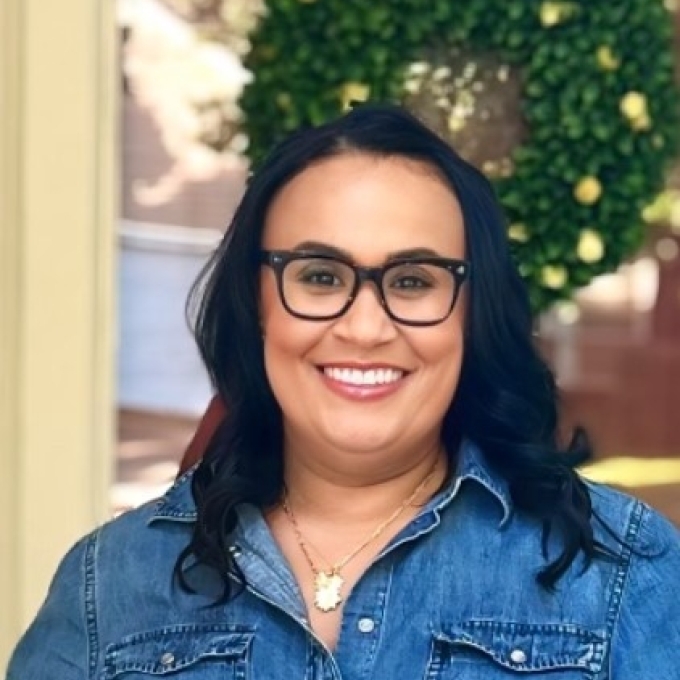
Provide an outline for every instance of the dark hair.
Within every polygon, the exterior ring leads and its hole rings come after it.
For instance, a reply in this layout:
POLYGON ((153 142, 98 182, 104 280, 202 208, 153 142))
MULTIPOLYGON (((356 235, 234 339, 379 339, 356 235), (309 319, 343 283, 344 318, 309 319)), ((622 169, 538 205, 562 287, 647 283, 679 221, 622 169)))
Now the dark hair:
POLYGON ((261 236, 268 208, 281 187, 311 164, 346 152, 361 152, 383 157, 400 156, 425 162, 437 170, 455 194, 462 208, 468 257, 472 264, 463 363, 457 391, 445 419, 442 436, 451 457, 461 437, 478 444, 491 465, 507 478, 515 507, 542 521, 545 547, 552 530, 560 533, 563 551, 538 574, 539 583, 550 589, 582 551, 588 564, 603 549, 593 536, 591 500, 586 486, 572 468, 591 454, 586 438, 579 432, 565 451, 560 448, 557 433, 557 393, 553 376, 533 345, 533 322, 528 295, 509 250, 505 221, 489 181, 435 134, 406 111, 394 106, 362 105, 333 122, 294 133, 275 148, 252 177, 224 239, 195 284, 188 303, 193 312, 196 342, 215 388, 226 406, 226 416, 193 476, 192 487, 198 514, 191 541, 179 558, 174 572, 186 589, 181 567, 189 554, 218 570, 224 580, 225 600, 235 592, 228 577, 229 571, 244 579, 229 551, 230 537, 237 523, 236 506, 248 502, 265 509, 279 501, 283 486, 282 415, 265 375, 258 307, 261 236))

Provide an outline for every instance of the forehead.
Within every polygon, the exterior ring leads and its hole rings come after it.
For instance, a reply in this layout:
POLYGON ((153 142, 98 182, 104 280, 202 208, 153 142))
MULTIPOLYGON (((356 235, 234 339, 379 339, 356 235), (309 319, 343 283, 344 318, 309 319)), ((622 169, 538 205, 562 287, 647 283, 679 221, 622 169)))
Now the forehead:
POLYGON ((274 198, 266 215, 262 246, 267 249, 291 249, 306 241, 322 242, 350 252, 358 262, 373 263, 382 261, 387 253, 423 248, 432 250, 445 257, 463 257, 465 253, 464 224, 458 200, 437 170, 428 164, 399 156, 381 157, 355 152, 349 152, 319 162, 305 169, 284 186, 274 198))

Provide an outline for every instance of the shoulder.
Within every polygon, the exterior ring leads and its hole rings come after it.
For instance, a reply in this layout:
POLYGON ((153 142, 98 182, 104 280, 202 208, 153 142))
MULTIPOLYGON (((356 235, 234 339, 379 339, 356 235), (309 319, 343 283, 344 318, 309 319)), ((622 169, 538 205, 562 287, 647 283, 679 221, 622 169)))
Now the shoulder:
POLYGON ((628 494, 604 485, 591 482, 587 482, 592 502, 595 536, 610 547, 614 547, 612 541, 620 547, 622 543, 630 547, 633 553, 649 556, 661 555, 669 551, 680 549, 680 531, 664 516, 644 502, 628 494))
POLYGON ((174 561, 187 543, 192 532, 196 516, 196 510, 191 491, 191 482, 193 470, 175 481, 165 494, 119 516, 102 525, 95 533, 95 539, 97 543, 98 563, 103 564, 106 558, 110 564, 121 566, 143 556, 147 561, 152 553, 157 559, 170 559, 174 561))
POLYGON ((177 505, 177 493, 182 490, 186 480, 174 484, 163 497, 150 501, 103 524, 80 540, 66 556, 54 579, 53 590, 61 598, 68 597, 68 592, 79 592, 85 611, 95 620, 99 633, 105 633, 113 626, 125 621, 125 611, 143 613, 136 609, 141 597, 162 600, 170 596, 174 582, 174 573, 179 557, 190 541, 194 523, 188 509, 185 514, 177 505))
POLYGON ((150 544, 159 539, 158 532, 153 532, 150 528, 150 522, 158 501, 156 500, 121 515, 102 524, 78 540, 61 559, 53 580, 52 587, 61 590, 74 587, 82 588, 84 583, 103 568, 114 573, 128 562, 138 560, 143 553, 150 548, 150 544))
POLYGON ((597 538, 606 537, 608 546, 614 549, 619 556, 615 570, 615 577, 608 586, 609 618, 612 629, 610 668, 612 676, 623 680, 653 677, 674 677, 678 667, 678 651, 667 641, 680 639, 680 600, 676 597, 680 584, 680 531, 666 518, 643 502, 605 486, 589 484, 596 520, 594 526, 597 538), (609 531, 616 534, 616 541, 609 531))
POLYGON ((187 543, 193 523, 188 478, 183 478, 171 488, 165 496, 141 506, 103 524, 76 542, 61 560, 42 607, 15 649, 9 671, 9 678, 78 678, 93 677, 99 661, 102 641, 119 638, 131 620, 144 627, 156 615, 160 616, 160 608, 151 606, 149 602, 170 602, 172 574, 178 556, 187 543))
POLYGON ((57 574, 61 583, 77 579, 82 581, 82 574, 86 577, 91 571, 119 573, 121 569, 129 568, 151 558, 162 561, 175 560, 189 540, 196 514, 190 487, 192 472, 188 472, 176 481, 163 496, 149 501, 102 524, 76 542, 61 561, 57 574))

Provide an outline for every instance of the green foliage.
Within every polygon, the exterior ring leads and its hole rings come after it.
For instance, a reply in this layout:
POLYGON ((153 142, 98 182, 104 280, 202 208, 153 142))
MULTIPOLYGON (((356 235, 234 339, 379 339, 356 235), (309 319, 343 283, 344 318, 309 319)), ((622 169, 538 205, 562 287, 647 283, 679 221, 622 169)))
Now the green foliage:
POLYGON ((369 85, 371 101, 402 101, 406 65, 422 58, 424 48, 437 44, 492 51, 520 70, 523 84, 523 114, 531 132, 528 140, 513 151, 514 174, 493 182, 509 221, 513 249, 537 312, 558 300, 567 299, 596 275, 613 270, 639 247, 645 232, 640 212, 662 188, 666 163, 675 155, 678 139, 678 98, 673 79, 672 25, 661 0, 544 2, 540 0, 370 0, 269 0, 269 14, 252 37, 253 49, 245 63, 256 76, 242 97, 251 158, 256 164, 276 141, 301 125, 317 124, 338 116, 343 110, 343 88, 348 82, 369 85), (585 177, 597 178, 602 192, 596 200, 575 197, 575 186, 585 177), (578 249, 585 230, 600 239, 604 249, 598 257, 578 249), (634 103, 626 114, 621 104, 628 93, 642 94, 643 111, 636 116, 634 103), (556 267, 564 276, 554 276, 556 267))

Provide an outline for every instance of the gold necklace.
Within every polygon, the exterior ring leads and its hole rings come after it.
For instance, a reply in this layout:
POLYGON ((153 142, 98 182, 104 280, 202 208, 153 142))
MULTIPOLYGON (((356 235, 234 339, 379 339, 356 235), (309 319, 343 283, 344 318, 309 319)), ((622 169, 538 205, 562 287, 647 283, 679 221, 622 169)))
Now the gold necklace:
POLYGON ((309 552, 310 547, 321 557, 321 552, 304 538, 288 501, 289 496, 288 490, 284 485, 284 492, 281 503, 282 508, 293 529, 300 548, 315 578, 314 585, 314 606, 322 612, 328 612, 336 609, 343 600, 341 590, 345 581, 340 571, 362 551, 382 534, 405 510, 415 499, 418 494, 423 490, 434 474, 437 460, 426 476, 403 503, 386 519, 377 526, 369 536, 354 549, 334 564, 323 558, 331 568, 325 570, 319 569, 315 564, 309 552))

